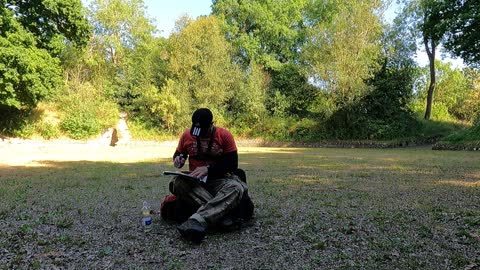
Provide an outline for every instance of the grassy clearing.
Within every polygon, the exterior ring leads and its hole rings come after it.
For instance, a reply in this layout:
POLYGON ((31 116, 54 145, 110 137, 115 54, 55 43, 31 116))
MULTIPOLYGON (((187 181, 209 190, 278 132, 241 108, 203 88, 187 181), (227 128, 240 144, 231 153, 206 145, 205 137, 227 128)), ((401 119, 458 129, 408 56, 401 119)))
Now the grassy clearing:
POLYGON ((34 158, 26 160, 18 158, 16 163, 6 162, 22 152, 1 147, 0 187, 0 269, 17 268, 43 268, 202 269, 471 269, 480 266, 480 156, 474 152, 433 151, 425 149, 352 149, 240 148, 241 167, 247 171, 250 193, 256 205, 255 220, 239 231, 209 234, 205 242, 197 246, 181 241, 173 225, 164 223, 155 215, 153 231, 146 235, 140 228, 140 208, 145 198, 158 208, 162 197, 167 194, 168 179, 159 175, 164 169, 172 169, 169 157, 174 147, 124 147, 84 150, 75 158, 62 158, 58 153, 47 155, 43 162, 41 155, 60 150, 49 149, 33 150, 34 158), (107 150, 106 158, 97 158, 107 150))

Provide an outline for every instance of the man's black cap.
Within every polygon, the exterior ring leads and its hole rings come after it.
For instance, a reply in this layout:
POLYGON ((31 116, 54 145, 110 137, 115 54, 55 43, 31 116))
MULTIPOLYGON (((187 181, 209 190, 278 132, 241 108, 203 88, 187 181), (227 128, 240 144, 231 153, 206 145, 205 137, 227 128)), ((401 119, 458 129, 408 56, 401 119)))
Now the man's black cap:
POLYGON ((209 109, 205 108, 200 108, 195 111, 192 116, 192 126, 190 132, 191 135, 196 136, 203 136, 207 135, 208 130, 213 122, 213 115, 211 111, 209 109))

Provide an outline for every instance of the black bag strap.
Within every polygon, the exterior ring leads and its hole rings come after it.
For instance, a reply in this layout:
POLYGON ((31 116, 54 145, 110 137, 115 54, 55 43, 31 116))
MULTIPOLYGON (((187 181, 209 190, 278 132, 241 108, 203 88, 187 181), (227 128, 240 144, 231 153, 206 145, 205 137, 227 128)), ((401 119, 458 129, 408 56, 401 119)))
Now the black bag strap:
MULTIPOLYGON (((216 129, 213 125, 212 130, 212 134, 209 141, 208 146, 206 153, 207 153, 211 152, 211 148, 212 148, 215 135, 216 129)), ((202 154, 202 150, 200 136, 196 136, 197 144, 197 157, 201 152, 202 154)))

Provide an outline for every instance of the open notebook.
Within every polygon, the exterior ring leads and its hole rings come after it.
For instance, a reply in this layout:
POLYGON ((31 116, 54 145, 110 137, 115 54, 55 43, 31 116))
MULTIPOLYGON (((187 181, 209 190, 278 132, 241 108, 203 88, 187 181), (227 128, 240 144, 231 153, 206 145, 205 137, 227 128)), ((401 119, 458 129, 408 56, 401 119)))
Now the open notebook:
POLYGON ((181 176, 184 178, 196 181, 199 181, 205 183, 207 180, 207 176, 205 176, 201 178, 192 176, 187 173, 182 172, 178 171, 165 171, 164 170, 163 175, 170 175, 181 176))

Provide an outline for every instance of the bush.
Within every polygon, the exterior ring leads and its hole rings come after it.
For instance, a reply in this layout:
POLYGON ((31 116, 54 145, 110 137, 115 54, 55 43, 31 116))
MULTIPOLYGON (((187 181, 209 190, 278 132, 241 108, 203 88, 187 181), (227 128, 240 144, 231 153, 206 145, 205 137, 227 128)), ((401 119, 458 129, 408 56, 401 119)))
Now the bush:
POLYGON ((59 107, 62 111, 60 127, 68 136, 74 139, 87 139, 99 134, 102 130, 116 125, 118 120, 118 110, 116 106, 113 102, 109 101, 98 92, 100 92, 89 84, 77 84, 71 83, 69 86, 69 91, 58 98, 59 107))
POLYGON ((383 67, 377 72, 373 78, 367 81, 370 91, 357 100, 340 108, 331 115, 325 124, 328 133, 333 137, 337 139, 367 139, 386 140, 408 137, 412 135, 418 127, 418 123, 412 111, 409 106, 412 96, 412 87, 415 70, 413 66, 409 65, 388 65, 387 60, 383 67))
MULTIPOLYGON (((288 116, 282 117, 272 116, 263 118, 262 121, 250 129, 251 133, 246 135, 263 138, 268 140, 279 141, 301 141, 305 142, 323 138, 323 133, 318 132, 318 124, 316 120, 305 118, 299 119, 292 116, 288 116)), ((240 135, 245 135, 244 133, 240 135)))
POLYGON ((336 139, 358 139, 381 140, 387 140, 408 137, 413 135, 418 128, 418 123, 413 116, 407 112, 399 112, 395 115, 385 116, 385 118, 377 117, 373 117, 366 112, 364 112, 358 107, 354 105, 353 107, 346 107, 339 110, 332 115, 326 122, 326 127, 328 135, 336 139))
POLYGON ((430 120, 445 121, 451 122, 457 120, 450 114, 448 106, 446 104, 439 102, 437 102, 432 105, 432 112, 430 120))
POLYGON ((29 135, 22 130, 26 130, 29 123, 28 118, 31 113, 31 110, 21 110, 13 107, 0 105, 0 132, 2 135, 20 137, 24 137, 29 135))
POLYGON ((36 130, 42 138, 49 140, 50 139, 58 138, 61 134, 61 132, 58 126, 48 123, 43 122, 34 126, 36 130))
POLYGON ((99 133, 103 129, 100 123, 93 112, 89 111, 84 111, 82 112, 70 113, 62 120, 61 125, 62 130, 66 132, 68 136, 74 139, 86 139, 95 135, 99 133))
POLYGON ((442 138, 456 132, 460 130, 464 130, 466 127, 464 124, 455 122, 443 121, 436 121, 420 119, 419 121, 420 125, 416 132, 416 136, 427 138, 442 138))
POLYGON ((470 128, 461 130, 444 138, 443 141, 447 142, 456 143, 461 143, 473 141, 480 141, 480 125, 475 125, 470 128))
POLYGON ((26 118, 27 119, 22 119, 21 127, 12 131, 11 135, 14 137, 18 138, 27 139, 32 137, 35 133, 35 129, 34 125, 31 121, 30 119, 26 118))
POLYGON ((61 134, 58 124, 57 111, 54 104, 42 102, 39 102, 36 108, 25 110, 20 110, 9 107, 2 107, 9 109, 5 110, 0 110, 0 114, 6 117, 0 120, 0 130, 2 134, 20 138, 30 138, 40 136, 45 139, 51 139, 59 137, 61 134))
MULTIPOLYGON (((430 120, 435 121, 448 122, 452 122, 456 121, 456 118, 451 115, 447 106, 444 104, 440 102, 435 102, 432 104, 432 108, 430 120)), ((412 105, 411 107, 413 111, 417 118, 422 119, 424 118, 426 107, 426 101, 424 100, 416 100, 412 105)))
POLYGON ((128 124, 129 130, 133 139, 140 140, 162 141, 165 140, 177 140, 179 134, 172 135, 167 129, 163 131, 156 126, 150 125, 148 121, 146 122, 139 118, 133 117, 129 117, 128 124))

